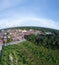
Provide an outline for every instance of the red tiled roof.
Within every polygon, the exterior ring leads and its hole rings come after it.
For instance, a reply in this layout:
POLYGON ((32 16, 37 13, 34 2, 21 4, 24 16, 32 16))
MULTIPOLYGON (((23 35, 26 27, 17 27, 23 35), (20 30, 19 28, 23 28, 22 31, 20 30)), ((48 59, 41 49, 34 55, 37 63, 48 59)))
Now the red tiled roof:
POLYGON ((28 32, 24 32, 24 35, 30 35, 32 33, 28 32))

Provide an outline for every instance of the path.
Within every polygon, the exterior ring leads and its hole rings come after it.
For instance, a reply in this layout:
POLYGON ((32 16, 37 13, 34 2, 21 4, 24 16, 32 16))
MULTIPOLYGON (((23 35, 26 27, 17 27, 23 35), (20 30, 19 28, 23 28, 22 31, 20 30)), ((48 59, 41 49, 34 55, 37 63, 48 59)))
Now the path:
POLYGON ((2 45, 7 46, 20 43, 21 42, 26 41, 24 38, 23 40, 11 42, 10 43, 2 44, 0 44, 0 57, 2 53, 2 46, 4 46, 2 45))

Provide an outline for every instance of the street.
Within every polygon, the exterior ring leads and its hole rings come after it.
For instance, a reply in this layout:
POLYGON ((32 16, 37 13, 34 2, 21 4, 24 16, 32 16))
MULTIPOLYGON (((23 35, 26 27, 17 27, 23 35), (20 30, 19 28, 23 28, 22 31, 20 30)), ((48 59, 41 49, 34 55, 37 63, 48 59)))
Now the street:
POLYGON ((23 39, 23 40, 11 42, 9 43, 4 44, 2 45, 7 46, 20 43, 21 42, 25 41, 25 39, 23 39))

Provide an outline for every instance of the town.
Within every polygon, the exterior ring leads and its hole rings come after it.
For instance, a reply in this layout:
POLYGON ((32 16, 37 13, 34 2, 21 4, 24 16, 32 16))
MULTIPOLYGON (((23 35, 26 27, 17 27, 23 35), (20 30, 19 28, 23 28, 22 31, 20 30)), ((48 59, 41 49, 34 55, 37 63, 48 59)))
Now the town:
MULTIPOLYGON (((50 58, 52 63, 55 63, 55 65, 57 65, 59 63, 59 58, 58 57, 59 57, 59 55, 58 52, 59 50, 58 49, 59 49, 59 38, 58 35, 56 35, 56 33, 54 31, 49 31, 48 29, 47 31, 45 29, 43 30, 41 29, 41 30, 40 29, 33 29, 33 28, 10 28, 10 29, 2 29, 2 30, 0 30, 0 57, 1 58, 0 61, 2 62, 0 64, 3 64, 3 65, 10 65, 13 64, 13 65, 22 65, 18 63, 21 63, 22 60, 22 64, 24 64, 24 62, 27 63, 27 65, 28 65, 28 63, 29 63, 29 65, 30 65, 30 63, 34 62, 33 63, 36 63, 37 64, 37 61, 35 59, 37 59, 39 64, 38 65, 39 65, 40 63, 39 63, 39 60, 41 62, 40 58, 43 58, 43 60, 46 60, 46 62, 50 62, 50 58), (26 60, 26 59, 29 59, 29 60, 26 60), (56 52, 55 50, 57 50, 56 52), (56 58, 58 58, 57 60, 56 58), (32 60, 31 62, 30 60, 32 60), (56 54, 54 55, 54 54, 56 54), (8 59, 6 60, 6 59, 8 59), (29 62, 30 61, 30 63, 29 62), (5 64, 5 63, 7 63, 5 64), (35 56, 35 57, 34 57, 35 56), (35 58, 35 59, 34 58, 35 58), (33 59, 33 60, 32 60, 33 59), (26 61, 25 61, 26 60, 26 61), (34 60, 34 61, 33 61, 34 60), (36 62, 35 62, 36 61, 36 62), (56 62, 57 61, 57 62, 56 62)), ((45 63, 45 61, 44 62, 45 63)), ((32 65, 32 64, 31 64, 32 65)), ((35 64, 34 65, 35 65, 35 64)))
POLYGON ((25 37, 31 34, 33 34, 38 35, 36 34, 43 35, 50 35, 54 33, 50 32, 45 32, 37 30, 29 29, 30 30, 22 29, 10 29, 6 30, 1 30, 0 33, 0 44, 7 43, 14 41, 19 41, 25 39, 25 37))

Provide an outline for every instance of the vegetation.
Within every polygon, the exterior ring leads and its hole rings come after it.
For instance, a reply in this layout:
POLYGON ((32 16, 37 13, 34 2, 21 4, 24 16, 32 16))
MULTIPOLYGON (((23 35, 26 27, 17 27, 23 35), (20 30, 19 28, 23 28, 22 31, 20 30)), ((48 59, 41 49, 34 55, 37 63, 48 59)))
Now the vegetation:
POLYGON ((26 42, 23 42, 17 45, 8 46, 4 47, 3 45, 2 55, 1 60, 1 65, 59 65, 59 50, 57 49, 53 50, 45 47, 41 45, 42 46, 36 45, 35 44, 28 41, 24 41, 26 42))
POLYGON ((41 45, 45 47, 55 49, 59 49, 59 36, 51 35, 41 35, 39 34, 37 35, 32 34, 26 37, 27 40, 32 42, 36 44, 37 45, 41 45))
POLYGON ((7 43, 12 42, 14 40, 12 38, 8 38, 7 41, 7 43))
MULTIPOLYGON (((0 62, 1 60, 0 65, 59 65, 59 31, 57 30, 45 28, 37 27, 18 27, 14 28, 9 28, 12 29, 20 29, 18 28, 23 29, 30 30, 28 29, 40 30, 44 32, 46 32, 46 31, 54 33, 56 35, 38 35, 40 34, 36 35, 32 34, 28 36, 24 37, 28 40, 27 41, 20 43, 16 45, 11 45, 13 46, 9 45, 11 46, 3 46, 2 52, 2 56, 0 58, 0 62)), ((11 42, 12 40, 13 39, 8 39, 8 42, 11 42)), ((7 30, 6 28, 5 30, 7 30)))

